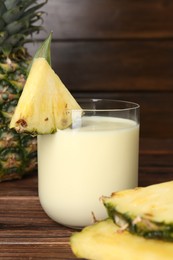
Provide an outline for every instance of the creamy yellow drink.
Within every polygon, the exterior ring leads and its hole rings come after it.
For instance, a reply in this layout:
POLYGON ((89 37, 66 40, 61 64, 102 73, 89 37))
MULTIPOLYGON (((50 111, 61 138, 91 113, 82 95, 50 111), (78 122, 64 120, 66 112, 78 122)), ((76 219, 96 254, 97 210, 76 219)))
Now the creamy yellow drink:
POLYGON ((102 195, 109 196, 111 192, 122 189, 137 187, 138 164, 139 112, 139 105, 132 102, 117 100, 84 98, 76 100, 65 86, 61 80, 51 67, 50 51, 51 35, 44 41, 35 55, 23 90, 10 122, 10 128, 14 128, 18 133, 28 133, 32 135, 38 135, 38 159, 39 181, 39 194, 41 203, 44 209, 51 218, 58 222, 68 226, 79 227, 91 224, 94 214, 97 219, 103 218, 107 216, 104 208, 99 199, 102 195))
POLYGON ((38 136, 38 156, 39 178, 39 195, 41 204, 46 213, 53 219, 58 222, 67 226, 80 227, 93 223, 93 218, 92 211, 97 219, 104 219, 107 215, 106 211, 99 198, 103 195, 108 196, 113 192, 123 189, 137 187, 138 175, 138 155, 139 133, 139 125, 133 120, 109 117, 94 116, 88 117, 82 116, 82 125, 78 125, 73 128, 68 128, 64 130, 58 130, 55 134, 38 136))

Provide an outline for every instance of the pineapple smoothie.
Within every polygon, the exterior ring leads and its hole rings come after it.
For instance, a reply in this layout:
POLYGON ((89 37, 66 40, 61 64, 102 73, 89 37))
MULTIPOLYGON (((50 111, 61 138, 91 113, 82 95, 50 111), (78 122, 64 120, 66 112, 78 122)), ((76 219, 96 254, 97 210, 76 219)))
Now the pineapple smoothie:
POLYGON ((97 220, 107 218, 107 213, 100 199, 101 195, 109 196, 112 192, 128 188, 133 188, 137 186, 138 182, 138 155, 139 133, 139 124, 133 120, 113 117, 101 116, 82 116, 81 120, 77 119, 77 123, 72 124, 72 127, 62 130, 57 131, 55 134, 38 136, 38 155, 39 177, 39 196, 41 204, 46 213, 54 220, 64 225, 79 228, 93 223, 93 214, 97 220))
POLYGON ((138 167, 139 117, 139 105, 128 101, 100 99, 88 99, 76 100, 69 91, 55 72, 51 67, 50 42, 51 44, 52 34, 50 34, 37 51, 31 64, 26 82, 10 122, 9 127, 19 133, 25 133, 38 136, 38 184, 40 201, 42 206, 45 211, 51 218, 60 223, 69 226, 79 228, 91 224, 94 218, 101 219, 107 216, 106 212, 99 198, 102 196, 108 196, 113 192, 123 189, 137 187, 138 167))

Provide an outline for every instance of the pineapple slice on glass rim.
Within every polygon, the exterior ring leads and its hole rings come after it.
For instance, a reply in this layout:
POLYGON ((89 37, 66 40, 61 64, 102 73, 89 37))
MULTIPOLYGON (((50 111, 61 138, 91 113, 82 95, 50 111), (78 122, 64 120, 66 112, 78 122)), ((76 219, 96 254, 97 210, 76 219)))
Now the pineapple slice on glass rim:
POLYGON ((29 133, 33 135, 51 134, 55 132, 59 129, 60 130, 64 129, 70 126, 72 122, 70 110, 82 110, 78 103, 65 86, 62 82, 58 76, 53 70, 50 65, 51 61, 50 56, 50 45, 52 32, 39 49, 35 55, 33 61, 31 65, 29 74, 22 93, 16 107, 10 123, 10 128, 14 128, 17 132, 22 133, 29 133))
POLYGON ((52 69, 48 63, 45 58, 38 57, 34 59, 32 66, 23 91, 11 120, 10 124, 10 128, 15 128, 17 132, 26 132, 30 133, 34 135, 43 134, 50 134, 55 132, 59 129, 64 129, 71 125, 71 115, 67 110, 76 109, 81 109, 76 101, 59 78, 52 69))

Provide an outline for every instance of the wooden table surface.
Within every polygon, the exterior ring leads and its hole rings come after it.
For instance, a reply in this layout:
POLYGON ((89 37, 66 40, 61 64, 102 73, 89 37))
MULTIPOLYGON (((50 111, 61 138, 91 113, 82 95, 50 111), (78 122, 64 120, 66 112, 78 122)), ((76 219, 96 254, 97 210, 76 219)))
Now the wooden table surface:
MULTIPOLYGON (((49 219, 42 209, 39 202, 37 187, 37 174, 33 173, 32 175, 17 181, 0 183, 0 260, 7 259, 19 260, 28 259, 62 259, 75 259, 70 249, 69 242, 69 238, 74 230, 62 226, 49 219)), ((144 186, 173 179, 173 139, 159 139, 155 140, 151 139, 141 139, 140 150, 139 186, 144 186)))

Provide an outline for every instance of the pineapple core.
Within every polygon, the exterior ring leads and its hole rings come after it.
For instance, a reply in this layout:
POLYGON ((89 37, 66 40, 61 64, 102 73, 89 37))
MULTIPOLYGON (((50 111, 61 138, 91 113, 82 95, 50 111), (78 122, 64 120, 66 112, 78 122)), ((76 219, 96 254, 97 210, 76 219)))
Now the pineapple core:
POLYGON ((75 109, 73 110, 81 109, 77 102, 64 85, 60 79, 52 69, 48 63, 45 58, 35 58, 25 85, 23 91, 11 120, 10 124, 10 128, 15 128, 17 132, 26 132, 30 133, 34 135, 41 134, 48 134, 56 132, 59 129, 65 129, 71 125, 71 115, 70 110, 75 109))

